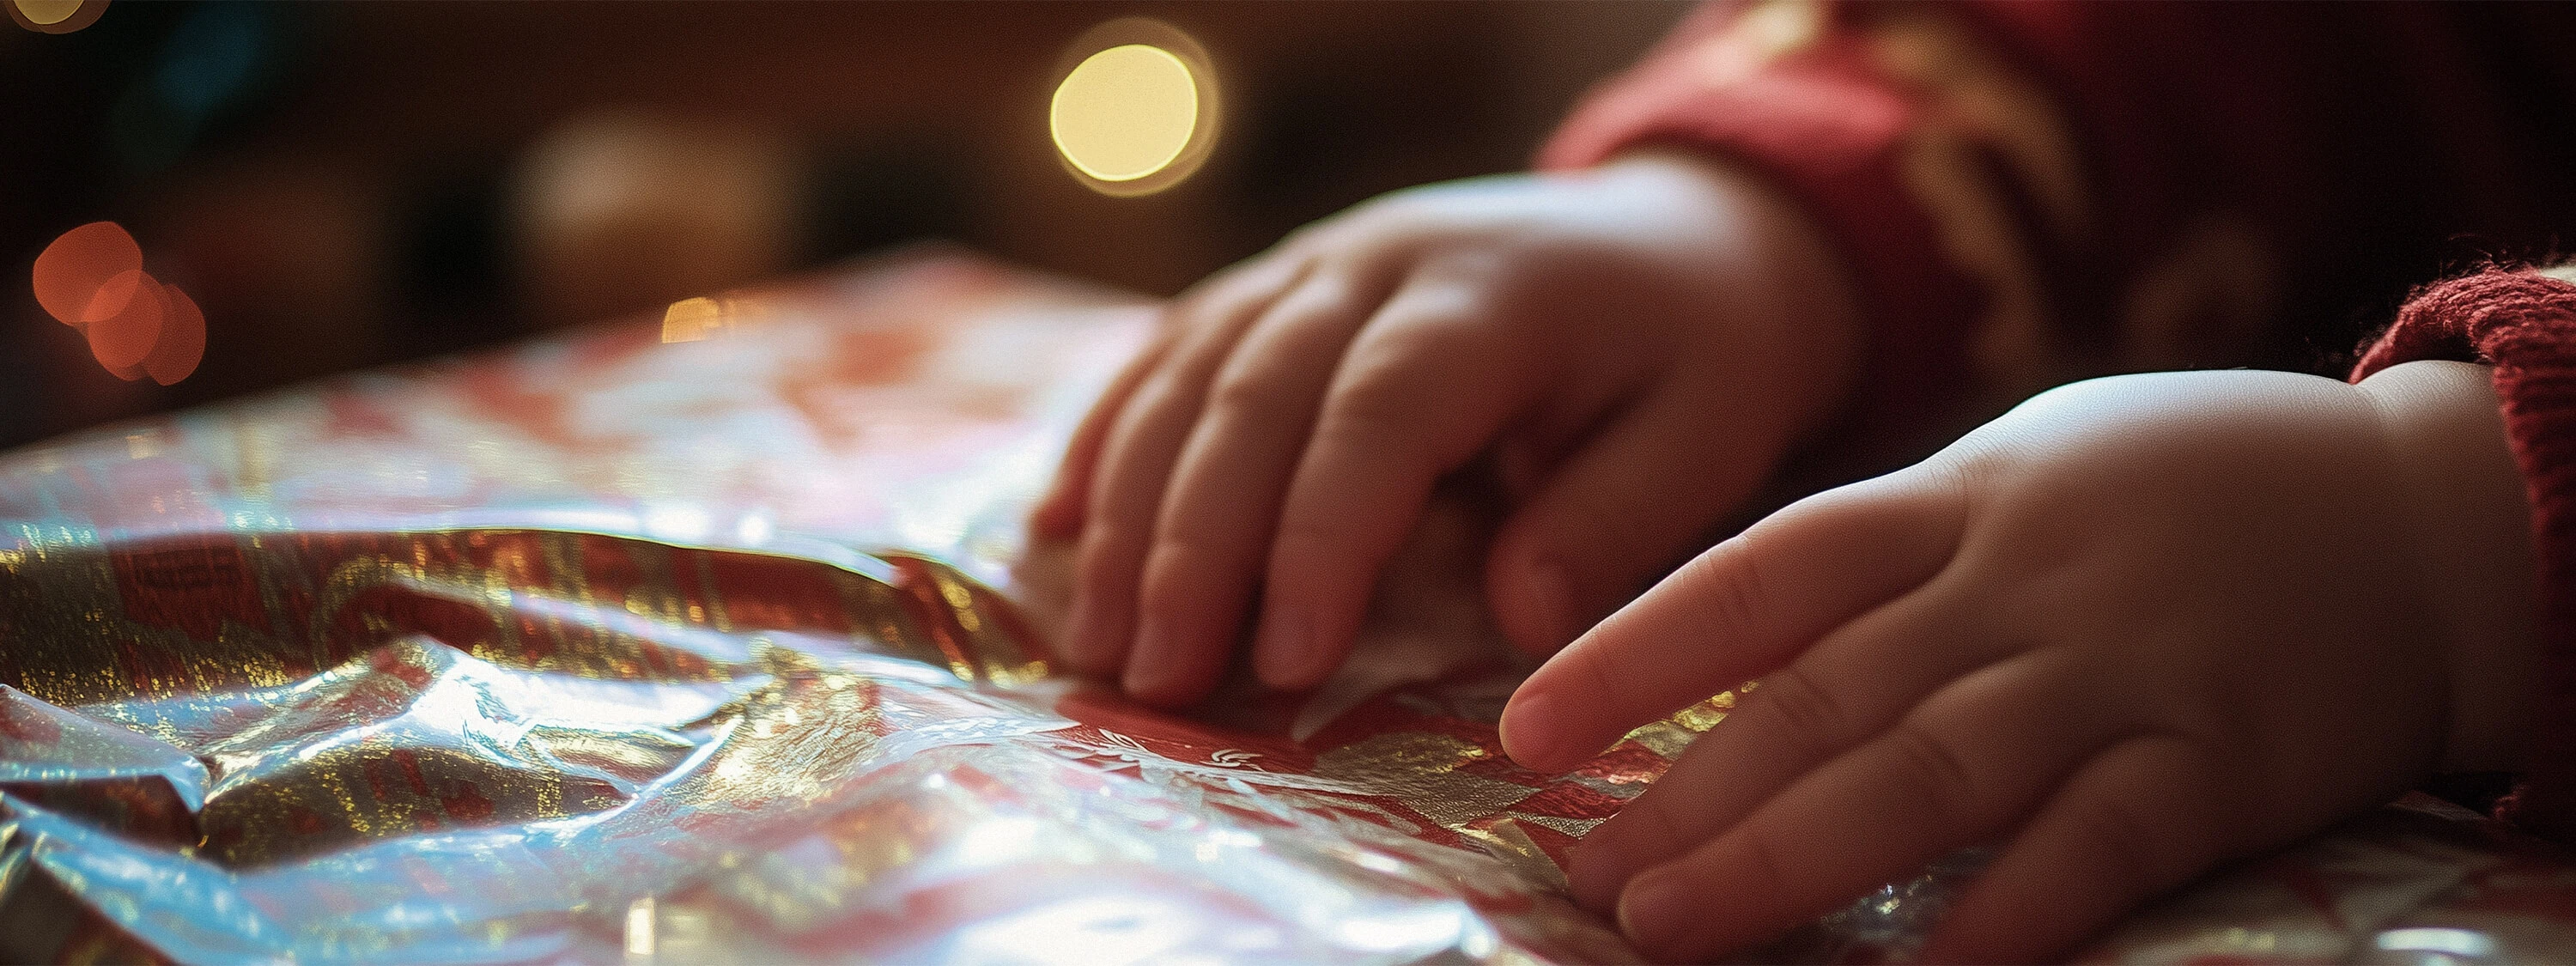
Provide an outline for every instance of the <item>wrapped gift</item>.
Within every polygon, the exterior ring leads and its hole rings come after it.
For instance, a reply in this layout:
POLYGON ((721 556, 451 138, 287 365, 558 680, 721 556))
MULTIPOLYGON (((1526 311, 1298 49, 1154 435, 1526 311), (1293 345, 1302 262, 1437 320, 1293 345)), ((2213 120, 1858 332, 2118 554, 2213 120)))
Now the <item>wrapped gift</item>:
MULTIPOLYGON (((1533 774, 1502 756, 1492 722, 1525 668, 1486 623, 1471 565, 1485 518, 1472 496, 1443 503, 1386 580, 1354 660, 1314 693, 1272 694, 1237 679, 1195 715, 1158 712, 1050 670, 1046 641, 1062 604, 1063 548, 1028 547, 1021 522, 1079 414, 1153 324, 1145 303, 951 254, 925 252, 785 286, 692 299, 651 318, 98 431, 0 457, 0 954, 14 960, 353 961, 1617 961, 1634 957, 1610 927, 1562 898, 1562 857, 1731 706, 1723 694, 1638 731, 1572 774, 1533 774)), ((2104 938, 2095 956, 2149 960, 2571 955, 2572 865, 2469 815, 2393 810, 2187 893, 2104 938)), ((1903 953, 1972 859, 1886 889, 1754 956, 1830 961, 1903 953)))

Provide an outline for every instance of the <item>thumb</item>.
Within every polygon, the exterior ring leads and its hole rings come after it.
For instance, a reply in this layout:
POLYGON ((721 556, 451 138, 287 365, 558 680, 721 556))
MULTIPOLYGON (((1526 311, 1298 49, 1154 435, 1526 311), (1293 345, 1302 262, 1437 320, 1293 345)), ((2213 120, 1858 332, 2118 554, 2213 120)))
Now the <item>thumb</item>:
POLYGON ((1723 406, 1702 394, 1665 389, 1620 416, 1569 459, 1507 520, 1490 549, 1486 575, 1487 598, 1503 631, 1515 645, 1536 658, 1553 654, 1586 628, 1621 605, 1704 542, 1708 528, 1740 506, 1765 479, 1784 443, 1776 439, 1723 439, 1729 421, 1711 416, 1723 406))

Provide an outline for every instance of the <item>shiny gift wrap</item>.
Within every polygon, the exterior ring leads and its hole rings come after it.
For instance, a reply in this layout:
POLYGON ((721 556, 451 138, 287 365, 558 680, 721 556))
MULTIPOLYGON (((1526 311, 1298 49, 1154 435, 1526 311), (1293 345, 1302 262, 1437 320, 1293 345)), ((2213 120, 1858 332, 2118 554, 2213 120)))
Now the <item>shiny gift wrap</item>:
POLYGON ((1502 758, 1490 722, 1516 677, 1461 589, 1424 581, 1377 630, 1376 656, 1313 696, 1231 691, 1221 713, 1187 720, 1047 672, 1048 553, 1026 554, 1018 522, 1087 398, 1141 339, 1151 313, 1136 302, 934 254, 766 291, 730 293, 664 320, 590 330, 480 358, 433 363, 91 434, 0 457, 0 951, 14 958, 383 961, 635 961, 1616 960, 1629 955, 1613 933, 1557 896, 1555 856, 1649 778, 1717 708, 1690 711, 1573 776, 1536 776, 1502 758))
MULTIPOLYGON (((1618 961, 1632 956, 1613 930, 1560 897, 1565 851, 1725 715, 1725 695, 1648 726, 1570 775, 1535 775, 1501 756, 1492 723, 1521 672, 1484 622, 1473 575, 1473 501, 1442 506, 1381 588, 1358 655, 1316 693, 1275 695, 1236 681, 1194 717, 1155 712, 1048 670, 1044 639, 1062 604, 1063 548, 1026 547, 1019 523, 1080 411, 1151 325, 1143 304, 958 256, 928 253, 795 284, 686 303, 685 312, 88 434, 0 457, 0 955, 14 960, 1196 962, 1618 961)), ((2192 890, 2115 931, 2088 955, 2141 961, 2566 956, 2572 877, 2556 854, 2459 815, 2395 809, 2192 890)), ((1826 961, 1901 952, 1918 939, 1964 866, 1882 891, 1755 956, 1826 961)))
POLYGON ((1464 728, 1437 688, 1358 711, 1369 723, 1348 738, 1300 744, 1157 720, 1047 678, 1007 606, 949 567, 905 554, 851 555, 839 564, 584 533, 481 529, 153 539, 130 547, 20 550, 0 565, 12 636, 0 695, 0 779, 28 865, 152 948, 185 960, 619 958, 636 951, 688 961, 858 956, 906 959, 1116 958, 1204 948, 1244 957, 1413 959, 1435 952, 1566 951, 1601 941, 1529 883, 1453 848, 1470 836, 1533 841, 1514 821, 1582 825, 1604 802, 1495 765, 1490 736, 1464 728))

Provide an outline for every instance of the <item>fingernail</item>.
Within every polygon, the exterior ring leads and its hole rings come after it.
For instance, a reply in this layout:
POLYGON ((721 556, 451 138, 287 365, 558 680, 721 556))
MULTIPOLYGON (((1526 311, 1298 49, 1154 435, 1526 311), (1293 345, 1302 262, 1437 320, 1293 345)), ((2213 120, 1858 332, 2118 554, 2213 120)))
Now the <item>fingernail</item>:
POLYGON ((1165 648, 1167 637, 1162 620, 1154 614, 1142 616, 1129 656, 1123 682, 1124 689, 1133 694, 1146 692, 1165 681, 1171 657, 1165 648))
POLYGON ((1570 857, 1565 869, 1570 893, 1581 908, 1615 916, 1631 866, 1622 859, 1617 842, 1620 827, 1615 815, 1612 820, 1604 822, 1583 838, 1570 857))
POLYGON ((1050 499, 1039 504, 1031 513, 1030 528, 1034 535, 1044 540, 1060 541, 1074 535, 1079 530, 1071 525, 1071 515, 1062 500, 1050 499))
POLYGON ((1523 577, 1522 588, 1527 613, 1533 615, 1536 626, 1529 628, 1540 639, 1523 644, 1540 648, 1535 653, 1543 656, 1568 642, 1572 638, 1573 598, 1570 578, 1566 569, 1550 557, 1541 555, 1533 557, 1523 577))
POLYGON ((1066 654, 1079 669, 1096 675, 1116 668, 1108 666, 1108 636, 1100 627, 1100 607, 1087 592, 1074 596, 1074 612, 1063 624, 1073 630, 1071 654, 1066 654))
POLYGON ((1304 615, 1290 608, 1271 607, 1264 614, 1257 644, 1257 669, 1262 681, 1276 687, 1303 687, 1313 683, 1314 644, 1311 634, 1311 626, 1304 615))
POLYGON ((1551 741, 1554 736, 1553 719, 1556 704, 1546 696, 1514 697, 1508 704, 1499 724, 1501 745, 1514 762, 1539 771, 1553 771, 1558 760, 1559 744, 1551 741))
POLYGON ((1078 669, 1087 672, 1096 671, 1098 647, 1096 643, 1096 611, 1087 592, 1077 591, 1069 608, 1066 621, 1065 659, 1078 669))
POLYGON ((1671 956, 1675 951, 1672 947, 1684 938, 1693 916, 1697 915, 1699 903, 1690 885, 1680 873, 1655 869, 1635 877, 1621 894, 1617 910, 1617 919, 1622 930, 1639 949, 1653 958, 1671 956))

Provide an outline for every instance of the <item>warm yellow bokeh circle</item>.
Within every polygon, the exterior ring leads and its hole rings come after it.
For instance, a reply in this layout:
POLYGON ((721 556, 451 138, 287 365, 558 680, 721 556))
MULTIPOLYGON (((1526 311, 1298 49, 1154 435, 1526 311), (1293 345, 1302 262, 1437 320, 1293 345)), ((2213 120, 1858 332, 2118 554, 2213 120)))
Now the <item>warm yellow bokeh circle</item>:
POLYGON ((29 20, 40 25, 50 26, 65 21, 79 11, 82 0, 14 0, 18 9, 29 20))
POLYGON ((1187 63, 1169 51, 1147 44, 1125 44, 1094 53, 1074 68, 1057 88, 1050 105, 1050 130, 1056 145, 1067 161, 1084 175, 1106 182, 1128 182, 1158 173, 1184 154, 1198 125, 1201 106, 1197 83, 1187 63))

